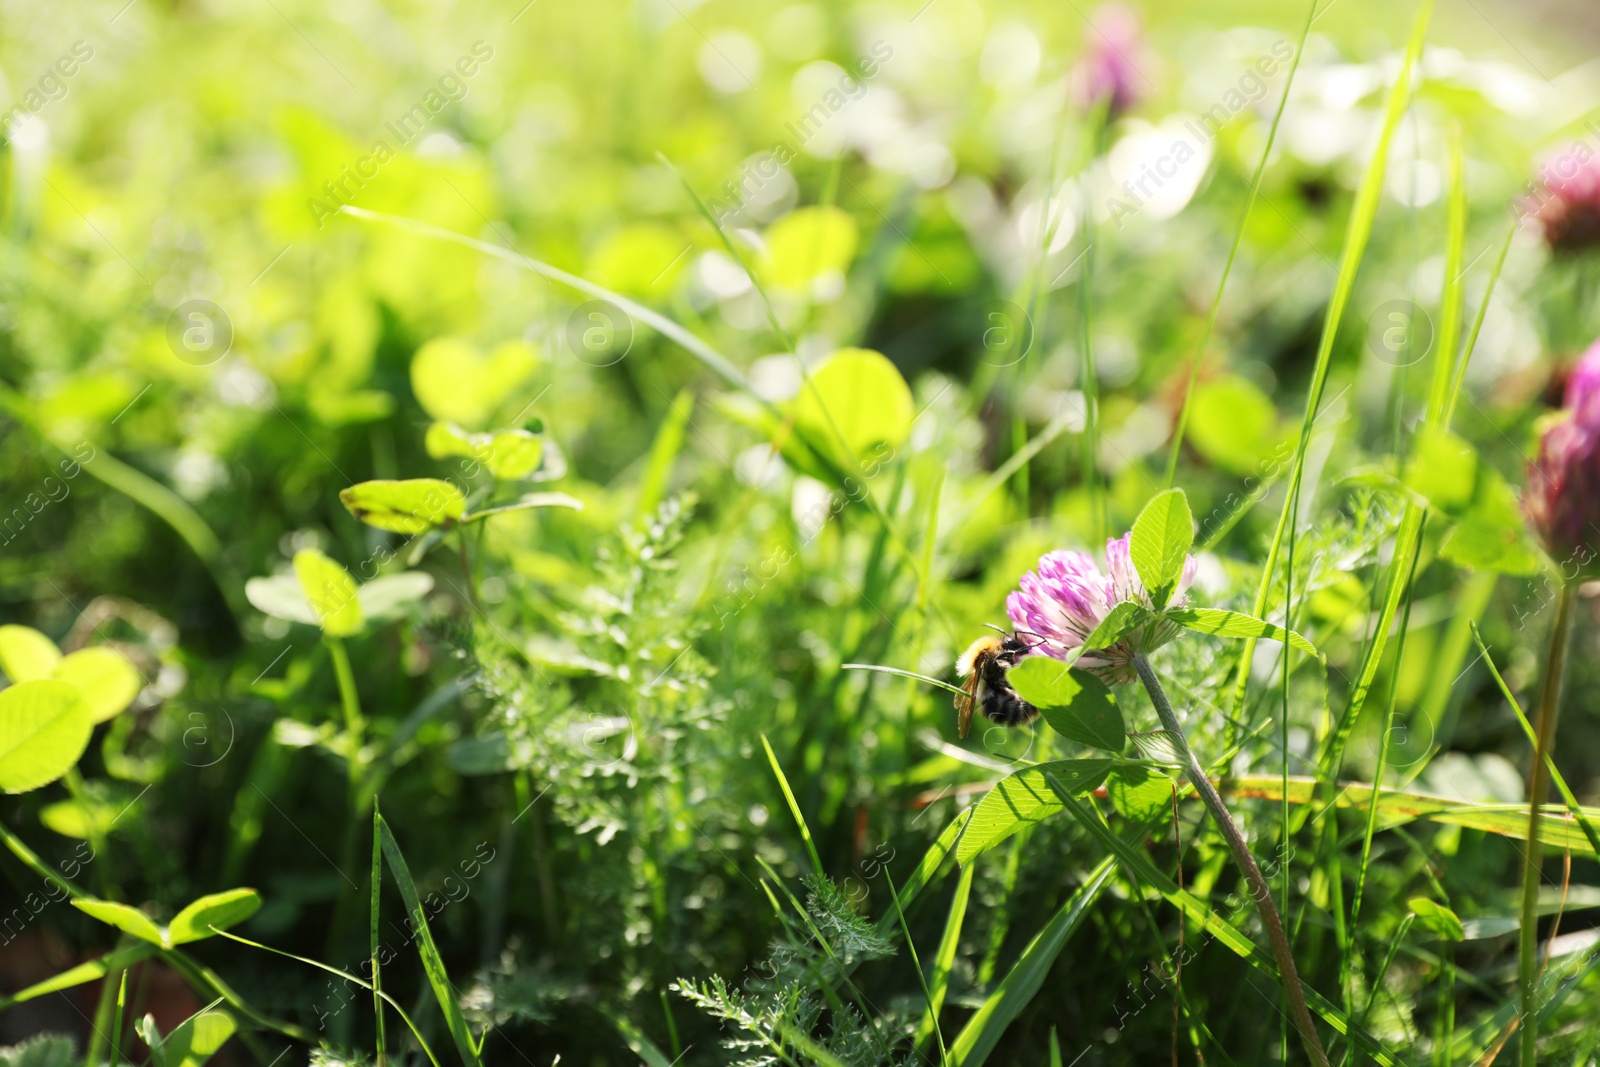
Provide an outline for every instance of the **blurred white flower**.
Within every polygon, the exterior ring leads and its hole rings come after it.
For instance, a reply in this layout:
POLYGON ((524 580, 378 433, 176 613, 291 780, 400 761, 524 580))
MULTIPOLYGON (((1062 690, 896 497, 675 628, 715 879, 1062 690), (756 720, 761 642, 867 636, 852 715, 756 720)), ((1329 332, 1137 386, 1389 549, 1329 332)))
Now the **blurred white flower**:
POLYGON ((754 88, 762 68, 762 53, 759 44, 748 35, 738 31, 719 31, 710 36, 700 50, 698 57, 698 70, 705 81, 715 92, 730 95, 754 88))

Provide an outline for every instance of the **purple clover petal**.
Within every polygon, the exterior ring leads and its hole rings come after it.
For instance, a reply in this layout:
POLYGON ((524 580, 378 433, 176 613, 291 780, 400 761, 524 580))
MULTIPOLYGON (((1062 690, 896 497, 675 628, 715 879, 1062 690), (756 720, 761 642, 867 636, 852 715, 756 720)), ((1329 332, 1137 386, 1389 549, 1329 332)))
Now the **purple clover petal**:
MULTIPOLYGON (((1102 573, 1091 556, 1082 552, 1055 550, 1040 558, 1037 569, 1022 574, 1016 590, 1007 596, 1007 615, 1021 636, 1034 639, 1032 651, 1065 661, 1076 659, 1076 664, 1112 683, 1129 682, 1136 676, 1131 662, 1135 652, 1147 652, 1173 639, 1179 628, 1169 622, 1147 623, 1108 648, 1080 649, 1085 641, 1115 605, 1129 599, 1149 607, 1152 603, 1130 559, 1131 533, 1119 538, 1109 539, 1104 554, 1109 575, 1102 573)), ((1188 602, 1184 592, 1192 584, 1197 566, 1193 555, 1186 559, 1172 606, 1183 606, 1188 602)))

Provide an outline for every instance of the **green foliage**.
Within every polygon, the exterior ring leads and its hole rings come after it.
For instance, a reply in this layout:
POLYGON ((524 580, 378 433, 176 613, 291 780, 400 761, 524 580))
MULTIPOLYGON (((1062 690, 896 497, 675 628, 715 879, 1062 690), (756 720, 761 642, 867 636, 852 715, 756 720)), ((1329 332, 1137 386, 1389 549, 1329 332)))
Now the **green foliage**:
POLYGON ((199 897, 179 911, 167 926, 160 926, 138 909, 120 902, 82 898, 72 900, 73 906, 96 919, 143 941, 165 948, 169 948, 215 936, 217 932, 244 922, 260 909, 263 900, 254 889, 239 888, 199 897))
POLYGON ((100 723, 115 717, 128 708, 138 695, 143 683, 138 672, 119 651, 107 646, 96 646, 69 653, 56 664, 50 677, 67 683, 77 690, 92 723, 100 723))
POLYGON ((835 995, 836 984, 850 985, 849 973, 857 964, 887 957, 894 949, 859 916, 841 888, 827 878, 807 878, 803 931, 786 915, 786 937, 773 942, 769 956, 752 968, 752 974, 737 988, 718 975, 699 983, 680 978, 672 988, 699 1009, 734 1026, 735 1032, 722 1042, 742 1067, 758 1067, 785 1058, 788 1048, 799 1051, 814 1059, 828 1058, 855 1067, 891 1062, 903 1037, 886 1020, 865 1018, 854 1006, 841 1004, 835 995), (826 1005, 835 1005, 828 1032, 819 1038, 808 1038, 817 1028, 826 1005))
POLYGON ((1462 941, 1465 937, 1465 931, 1460 920, 1452 910, 1435 902, 1422 897, 1414 897, 1408 901, 1408 906, 1417 919, 1417 927, 1432 937, 1448 941, 1462 941))
POLYGON ((786 214, 766 232, 766 252, 760 268, 774 286, 792 290, 803 290, 827 274, 842 274, 853 258, 859 239, 858 226, 854 217, 838 207, 818 206, 797 209, 786 214))
POLYGON ((1594 131, 1529 119, 1593 112, 1580 33, 1506 27, 1512 59, 1411 7, 1356 0, 1251 14, 1142 4, 1135 97, 1107 121, 1062 89, 1105 33, 1046 5, 705 4, 680 13, 604 0, 593 6, 335 5, 34 6, 5 68, 14 93, 0 206, 0 446, 7 491, 0 512, 0 840, 13 858, 2 939, 21 979, 0 1007, 107 990, 88 1027, 123 1043, 0 1050, 0 1065, 126 1060, 130 1026, 157 1042, 152 1063, 234 1060, 363 1064, 507 1060, 573 1063, 964 1064, 1256 1063, 1282 1058, 1283 1030, 1237 991, 1278 981, 1244 886, 1142 691, 1035 653, 1008 674, 1042 721, 956 735, 954 662, 1044 552, 1100 550, 1124 531, 1150 601, 1113 605, 1083 648, 1144 649, 1270 883, 1336 1061, 1485 1063, 1518 1019, 1515 870, 1536 829, 1551 873, 1571 853, 1570 885, 1541 895, 1526 940, 1554 938, 1529 1036, 1544 1063, 1581 1062, 1599 1043, 1600 955, 1568 936, 1595 900, 1595 624, 1580 596, 1550 773, 1562 801, 1529 818, 1524 787, 1557 592, 1575 561, 1546 559, 1517 499, 1574 359, 1600 332, 1592 251, 1545 255, 1504 217, 1594 131), (165 1038, 139 1019, 173 980, 205 1011, 165 1038), (1398 299, 1408 331, 1430 319, 1433 347, 1388 347, 1398 299), (1186 554, 1197 576, 1174 608, 1186 554))
POLYGON ((1104 759, 1078 759, 1055 761, 1017 772, 1001 780, 977 805, 960 839, 957 850, 958 861, 965 864, 990 847, 1031 824, 1040 822, 1061 810, 1061 804, 1049 786, 1046 776, 1054 773, 1065 787, 1079 793, 1091 791, 1102 783, 1113 766, 1112 761, 1104 759))
POLYGON ((219 1010, 205 1010, 189 1018, 163 1038, 156 1029, 153 1017, 146 1015, 139 1024, 140 1035, 153 1050, 152 1062, 158 1067, 201 1067, 220 1049, 237 1030, 237 1024, 229 1013, 219 1010))
POLYGON ((93 724, 89 709, 74 686, 58 680, 23 681, 0 691, 0 788, 9 794, 35 790, 58 779, 76 764, 86 748, 93 724))
POLYGON ((1115 696, 1106 684, 1090 673, 1044 656, 1031 656, 1011 671, 1009 679, 1019 695, 1039 709, 1045 720, 1056 731, 1073 741, 1118 753, 1126 747, 1126 727, 1115 696))
POLYGON ((1117 767, 1108 777, 1106 783, 1107 796, 1117 812, 1127 818, 1140 823, 1150 822, 1162 812, 1170 809, 1173 797, 1174 779, 1144 766, 1117 767))
POLYGON ((364 482, 342 490, 339 496, 346 509, 359 520, 380 529, 413 536, 460 521, 465 515, 466 499, 460 489, 451 483, 430 477, 401 480, 377 480, 364 482))
POLYGON ((29 627, 14 625, 0 626, 0 669, 13 684, 52 677, 54 671, 62 659, 62 654, 47 636, 29 627))
POLYGON ((496 479, 514 480, 524 478, 539 468, 543 458, 543 443, 538 435, 523 429, 499 430, 489 433, 471 433, 449 422, 434 422, 425 434, 425 449, 432 458, 467 457, 480 464, 496 479))
POLYGON ((314 617, 323 632, 332 637, 346 637, 361 631, 364 621, 355 581, 342 567, 317 550, 306 549, 296 553, 293 562, 295 576, 314 617))
POLYGON ((876 445, 901 446, 909 433, 913 412, 911 392, 896 366, 877 351, 848 347, 832 353, 820 366, 810 372, 793 405, 792 413, 796 426, 843 461, 847 471, 876 445))
POLYGON ((1132 527, 1129 548, 1130 557, 1156 611, 1164 608, 1175 589, 1193 540, 1193 520, 1186 496, 1181 489, 1169 489, 1152 498, 1140 512, 1132 527))
POLYGON ((69 1067, 78 1061, 72 1039, 64 1035, 42 1034, 17 1045, 0 1048, 0 1064, 4 1067, 69 1067))
POLYGON ((504 406, 505 398, 531 377, 539 365, 536 353, 524 344, 514 341, 503 343, 486 354, 468 340, 448 337, 431 341, 419 347, 410 364, 411 387, 421 407, 434 418, 471 427, 483 424, 504 406))

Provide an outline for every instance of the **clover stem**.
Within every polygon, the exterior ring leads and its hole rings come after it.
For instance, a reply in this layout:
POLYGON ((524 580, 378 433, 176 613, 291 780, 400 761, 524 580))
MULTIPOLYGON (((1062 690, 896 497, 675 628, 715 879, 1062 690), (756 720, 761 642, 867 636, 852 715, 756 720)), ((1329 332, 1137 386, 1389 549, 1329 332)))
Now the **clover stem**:
POLYGON ((464 528, 458 526, 457 531, 460 564, 466 584, 471 608, 479 614, 483 613, 478 597, 474 575, 469 559, 467 548, 466 535, 464 528))
POLYGON ((1549 754, 1555 737, 1562 686, 1576 600, 1576 582, 1561 583, 1539 704, 1535 750, 1529 773, 1529 816, 1527 842, 1524 857, 1519 938, 1520 1039, 1521 1065, 1533 1067, 1537 1054, 1537 1022, 1535 1014, 1539 973, 1538 956, 1538 900, 1543 850, 1540 838, 1540 807, 1549 790, 1549 754))
POLYGON ((1133 663, 1166 732, 1179 752, 1191 782, 1218 826, 1235 861, 1242 870, 1267 933, 1281 976, 1293 1021, 1301 1036, 1311 1061, 1318 1067, 1330 1067, 1314 1025, 1281 919, 1272 899, 1271 891, 1240 830, 1190 747, 1174 710, 1152 666, 1142 653, 1134 653, 1133 663))
POLYGON ((352 749, 348 760, 352 782, 357 778, 362 729, 362 722, 358 695, 349 658, 340 637, 325 636, 334 666, 346 730, 352 749))

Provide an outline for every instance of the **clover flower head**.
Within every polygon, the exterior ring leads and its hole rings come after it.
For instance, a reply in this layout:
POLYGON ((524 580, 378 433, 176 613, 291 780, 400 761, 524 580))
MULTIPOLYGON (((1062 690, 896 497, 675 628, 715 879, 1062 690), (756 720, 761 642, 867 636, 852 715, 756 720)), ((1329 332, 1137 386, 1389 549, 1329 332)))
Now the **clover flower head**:
POLYGON ((1575 561, 1581 569, 1588 569, 1595 559, 1595 535, 1600 533, 1600 341, 1583 354, 1568 379, 1562 411, 1553 414, 1542 434, 1537 457, 1530 465, 1523 500, 1523 511, 1553 557, 1564 566, 1575 561))
POLYGON ((1074 72, 1075 90, 1081 104, 1087 108, 1106 100, 1108 117, 1114 118, 1126 112, 1144 95, 1142 84, 1144 77, 1136 62, 1147 54, 1139 17, 1131 8, 1119 3, 1106 3, 1093 12, 1086 42, 1087 51, 1074 72))
POLYGON ((1543 167, 1542 191, 1526 200, 1527 207, 1541 225, 1547 243, 1554 252, 1577 252, 1600 246, 1600 156, 1592 155, 1581 158, 1571 153, 1547 159, 1543 167))
MULTIPOLYGON (((1153 602, 1132 562, 1129 549, 1131 533, 1106 541, 1104 573, 1088 553, 1064 550, 1053 551, 1040 558, 1037 570, 1026 572, 1007 599, 1007 615, 1021 636, 1035 642, 1031 651, 1065 661, 1077 660, 1075 664, 1113 683, 1132 681, 1136 675, 1131 661, 1135 653, 1148 652, 1174 639, 1181 627, 1167 619, 1147 622, 1108 647, 1079 650, 1114 607, 1128 600, 1153 609, 1153 602)), ((1189 555, 1168 607, 1181 608, 1187 605, 1186 591, 1195 579, 1196 559, 1189 555)))

